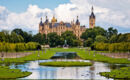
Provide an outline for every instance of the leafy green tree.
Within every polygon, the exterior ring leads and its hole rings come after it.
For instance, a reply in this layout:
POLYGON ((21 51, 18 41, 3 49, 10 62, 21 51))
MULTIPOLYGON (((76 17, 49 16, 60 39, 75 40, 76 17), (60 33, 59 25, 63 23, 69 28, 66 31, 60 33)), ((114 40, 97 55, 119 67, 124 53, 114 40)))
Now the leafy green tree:
POLYGON ((117 42, 130 42, 130 33, 121 34, 121 32, 118 36, 117 42))
POLYGON ((41 44, 45 44, 45 38, 46 38, 44 33, 43 35, 39 33, 33 36, 33 41, 36 42, 40 43, 41 44))
POLYGON ((94 27, 96 28, 91 29, 93 28, 86 29, 86 30, 81 36, 82 39, 87 40, 88 38, 92 38, 94 42, 97 35, 99 35, 106 36, 107 32, 107 31, 100 27, 94 27))
POLYGON ((24 42, 27 42, 25 43, 32 41, 32 34, 22 30, 22 29, 17 28, 11 31, 14 32, 18 35, 20 35, 24 38, 24 42))
POLYGON ((74 41, 75 40, 77 40, 76 34, 75 36, 72 31, 67 31, 63 33, 62 32, 61 36, 64 42, 66 40, 68 45, 71 46, 75 46, 76 45, 74 41))
POLYGON ((3 41, 8 42, 9 42, 10 38, 9 31, 7 30, 2 30, 3 36, 2 34, 3 38, 3 41))
POLYGON ((0 32, 0 42, 6 41, 6 34, 5 36, 4 32, 0 32))
POLYGON ((107 31, 102 28, 103 27, 98 26, 94 28, 94 32, 96 33, 96 37, 98 35, 106 36, 107 35, 107 31))
POLYGON ((116 35, 112 35, 109 41, 111 43, 116 43, 118 38, 118 36, 116 35))
POLYGON ((109 27, 111 28, 108 28, 107 34, 107 38, 110 39, 112 35, 117 35, 118 33, 117 29, 113 29, 113 27, 109 27))
POLYGON ((93 43, 93 39, 91 38, 87 38, 89 39, 85 40, 83 46, 86 47, 90 47, 93 43))
POLYGON ((50 46, 53 47, 55 47, 59 45, 60 40, 60 36, 56 35, 58 34, 54 32, 52 33, 47 34, 48 41, 50 46))
POLYGON ((99 42, 107 42, 107 38, 106 37, 101 35, 97 35, 96 38, 96 40, 94 41, 99 42))
POLYGON ((21 29, 17 28, 11 31, 14 32, 18 35, 24 36, 24 31, 21 29))
POLYGON ((14 32, 12 32, 10 36, 10 42, 13 43, 24 42, 24 38, 20 35, 18 35, 14 32))

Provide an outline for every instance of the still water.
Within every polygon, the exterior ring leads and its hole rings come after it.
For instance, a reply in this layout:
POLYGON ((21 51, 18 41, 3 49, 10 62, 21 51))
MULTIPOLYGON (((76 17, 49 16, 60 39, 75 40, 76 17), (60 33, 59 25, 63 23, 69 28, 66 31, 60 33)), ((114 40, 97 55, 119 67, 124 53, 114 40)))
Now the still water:
MULTIPOLYGON (((108 79, 104 77, 99 75, 99 72, 109 72, 112 68, 117 69, 115 68, 120 68, 122 66, 128 66, 126 65, 112 65, 107 63, 97 62, 92 62, 93 64, 92 66, 80 67, 56 67, 40 66, 39 64, 40 62, 53 61, 51 60, 41 60, 37 61, 30 61, 27 63, 22 64, 18 65, 13 65, 15 64, 10 65, 11 68, 15 68, 20 69, 23 71, 29 71, 33 73, 29 76, 24 78, 19 78, 22 79, 85 79, 98 80, 96 79, 105 80, 114 80, 112 79, 108 79)), ((87 62, 89 61, 87 60, 83 60, 87 62)))

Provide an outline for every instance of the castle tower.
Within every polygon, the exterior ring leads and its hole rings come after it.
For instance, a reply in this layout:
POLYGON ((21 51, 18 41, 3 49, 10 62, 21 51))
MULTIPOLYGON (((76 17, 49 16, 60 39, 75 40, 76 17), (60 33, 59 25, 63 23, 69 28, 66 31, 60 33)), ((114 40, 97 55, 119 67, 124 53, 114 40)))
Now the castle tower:
POLYGON ((39 24, 39 33, 42 33, 42 26, 43 28, 42 17, 41 20, 39 24))
POLYGON ((93 11, 94 11, 93 5, 91 11, 92 11, 90 16, 89 17, 89 28, 94 28, 95 26, 95 20, 96 18, 93 11))
POLYGON ((80 40, 80 23, 77 15, 76 25, 75 30, 75 34, 80 40))
POLYGON ((47 35, 49 32, 49 21, 46 15, 46 19, 44 23, 44 33, 47 35))

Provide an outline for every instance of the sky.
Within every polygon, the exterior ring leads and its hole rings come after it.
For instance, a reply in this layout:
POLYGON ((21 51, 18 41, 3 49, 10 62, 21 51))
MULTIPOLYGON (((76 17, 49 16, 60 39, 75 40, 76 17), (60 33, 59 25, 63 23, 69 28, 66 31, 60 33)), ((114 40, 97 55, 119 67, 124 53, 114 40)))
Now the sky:
POLYGON ((57 18, 58 22, 62 21, 66 22, 70 22, 74 20, 76 20, 76 16, 79 16, 79 18, 81 25, 85 25, 87 29, 89 26, 89 16, 91 13, 91 7, 94 6, 94 12, 96 16, 96 26, 100 26, 105 29, 109 28, 110 27, 116 28, 119 32, 120 33, 130 33, 130 15, 129 17, 130 11, 130 0, 0 0, 0 31, 3 30, 10 30, 10 31, 16 28, 20 28, 26 31, 32 31, 33 35, 34 34, 38 33, 40 19, 42 16, 43 20, 44 23, 45 19, 45 16, 49 16, 48 17, 51 22, 53 15, 57 18))

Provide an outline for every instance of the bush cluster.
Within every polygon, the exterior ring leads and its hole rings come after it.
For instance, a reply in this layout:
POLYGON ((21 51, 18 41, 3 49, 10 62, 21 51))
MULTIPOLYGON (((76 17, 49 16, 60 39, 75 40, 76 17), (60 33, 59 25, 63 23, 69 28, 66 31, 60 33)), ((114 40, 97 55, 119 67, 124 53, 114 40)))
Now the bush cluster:
POLYGON ((125 52, 130 51, 130 42, 125 42, 121 43, 95 43, 94 46, 95 50, 106 51, 116 52, 117 51, 121 52, 121 51, 125 52))
POLYGON ((10 52, 17 51, 15 52, 19 51, 32 50, 36 50, 39 45, 39 44, 35 42, 21 43, 10 43, 4 42, 0 42, 0 52, 4 51, 5 52, 10 52))

